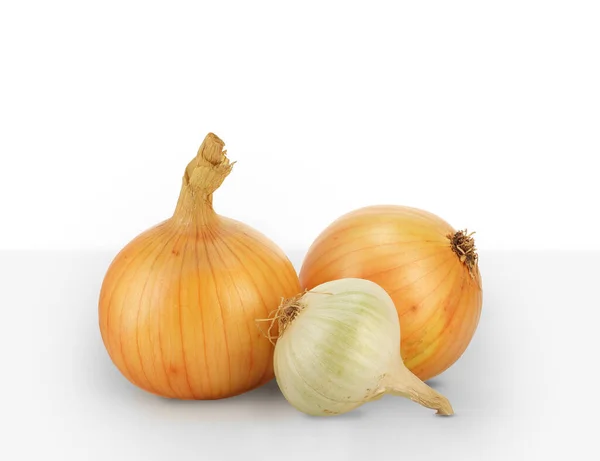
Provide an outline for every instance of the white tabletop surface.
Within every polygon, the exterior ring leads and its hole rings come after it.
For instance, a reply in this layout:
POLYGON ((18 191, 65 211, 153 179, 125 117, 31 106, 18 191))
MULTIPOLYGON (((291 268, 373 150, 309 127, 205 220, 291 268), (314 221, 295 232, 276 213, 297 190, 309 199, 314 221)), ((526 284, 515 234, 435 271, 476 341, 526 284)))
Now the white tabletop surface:
MULTIPOLYGON (((446 419, 405 399, 389 396, 340 417, 312 418, 299 413, 286 402, 273 382, 245 395, 221 401, 187 402, 162 399, 141 391, 125 380, 111 363, 101 341, 97 321, 97 299, 102 278, 115 252, 0 252, 0 376, 0 389, 3 399, 0 415, 0 460, 172 460, 273 459, 290 461, 303 459, 350 460, 466 460, 543 459, 547 457, 578 460, 599 459, 596 439, 600 392, 596 388, 599 367, 600 253, 548 252, 482 252, 481 264, 484 286, 484 308, 477 333, 466 353, 452 368, 429 383, 450 398, 457 415, 446 419)), ((296 264, 302 259, 302 252, 292 256, 296 264)))

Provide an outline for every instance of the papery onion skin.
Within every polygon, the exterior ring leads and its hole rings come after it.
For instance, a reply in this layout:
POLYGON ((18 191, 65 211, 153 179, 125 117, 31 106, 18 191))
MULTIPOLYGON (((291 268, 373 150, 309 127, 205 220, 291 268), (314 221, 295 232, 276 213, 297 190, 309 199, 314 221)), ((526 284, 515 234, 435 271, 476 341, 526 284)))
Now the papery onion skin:
POLYGON ((406 367, 422 380, 427 380, 442 373, 457 361, 467 348, 477 328, 482 308, 482 287, 476 252, 470 268, 458 255, 461 250, 454 250, 450 238, 458 233, 447 222, 430 212, 410 207, 381 205, 357 209, 338 218, 321 233, 309 248, 300 272, 300 282, 303 289, 310 289, 327 281, 350 277, 362 278, 373 281, 385 289, 394 301, 399 317, 402 334, 401 355, 406 367))
POLYGON ((212 191, 218 187, 231 168, 222 150, 223 142, 211 133, 206 138, 199 151, 198 156, 187 168, 177 209, 173 217, 137 236, 118 253, 109 268, 102 285, 99 304, 99 323, 103 341, 114 364, 129 381, 148 392, 165 397, 183 399, 219 399, 239 394, 257 387, 273 378, 273 348, 256 327, 255 318, 267 316, 279 303, 281 298, 299 292, 299 282, 293 266, 278 246, 259 232, 242 223, 216 214, 212 208, 212 191), (206 185, 206 195, 198 192, 206 185))

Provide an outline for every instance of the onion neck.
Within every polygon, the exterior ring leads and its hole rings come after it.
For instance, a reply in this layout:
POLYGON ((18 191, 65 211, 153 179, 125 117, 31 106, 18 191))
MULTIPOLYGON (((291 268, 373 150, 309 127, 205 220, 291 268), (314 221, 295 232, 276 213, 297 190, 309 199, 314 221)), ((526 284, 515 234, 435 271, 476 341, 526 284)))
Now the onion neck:
POLYGON ((408 398, 422 406, 436 410, 436 414, 448 416, 454 414, 453 408, 447 398, 442 395, 426 384, 406 368, 404 364, 400 363, 396 367, 394 371, 386 376, 382 384, 385 393, 389 394, 402 396, 408 398))
POLYGON ((172 218, 181 224, 207 225, 218 218, 213 208, 213 194, 229 174, 235 162, 230 162, 226 155, 223 141, 213 133, 209 133, 205 138, 200 147, 195 158, 190 161, 185 170, 178 202, 172 218))

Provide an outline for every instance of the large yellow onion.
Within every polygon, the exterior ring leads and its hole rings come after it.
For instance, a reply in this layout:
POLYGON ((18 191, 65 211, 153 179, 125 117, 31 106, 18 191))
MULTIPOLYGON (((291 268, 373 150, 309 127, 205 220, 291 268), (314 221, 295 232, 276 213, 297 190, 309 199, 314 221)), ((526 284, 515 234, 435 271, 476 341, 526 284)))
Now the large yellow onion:
POLYGON ((191 399, 216 399, 235 395, 256 387, 273 378, 273 347, 256 326, 256 319, 266 317, 279 305, 281 298, 295 295, 300 289, 297 275, 290 261, 276 245, 257 231, 242 223, 216 214, 212 206, 212 195, 233 168, 223 151, 224 144, 215 134, 209 134, 186 169, 177 207, 172 217, 138 236, 125 246, 110 265, 102 286, 99 304, 99 320, 102 337, 111 359, 126 378, 146 391, 170 398, 191 399))
POLYGON ((397 206, 372 206, 353 211, 339 218, 326 228, 311 245, 301 268, 300 281, 302 288, 309 290, 325 282, 349 277, 362 278, 375 282, 385 289, 392 298, 398 312, 401 328, 401 354, 406 367, 424 381, 444 372, 463 354, 471 340, 477 327, 482 306, 482 291, 478 260, 473 238, 464 231, 456 231, 445 221, 431 213, 413 208, 397 206))

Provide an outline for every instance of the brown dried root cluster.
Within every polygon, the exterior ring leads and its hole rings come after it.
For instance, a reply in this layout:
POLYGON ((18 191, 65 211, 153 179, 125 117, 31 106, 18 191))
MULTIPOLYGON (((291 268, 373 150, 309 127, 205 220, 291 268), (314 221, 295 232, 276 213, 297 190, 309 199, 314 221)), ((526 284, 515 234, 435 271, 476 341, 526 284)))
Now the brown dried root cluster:
POLYGON ((307 291, 291 298, 282 298, 282 300, 279 307, 270 313, 266 319, 258 319, 256 320, 258 328, 269 341, 274 345, 277 339, 282 336, 287 327, 291 324, 298 314, 304 307, 301 301, 302 298, 307 291), (261 328, 260 323, 265 322, 269 324, 268 329, 265 331, 261 328))
POLYGON ((306 306, 302 299, 306 293, 311 293, 327 295, 332 295, 332 293, 309 290, 305 290, 304 292, 291 298, 283 298, 278 308, 271 312, 266 319, 256 319, 257 326, 263 335, 274 345, 277 339, 282 336, 287 327, 292 323, 297 316, 306 306), (261 321, 270 324, 266 332, 260 326, 261 321), (277 332, 274 331, 277 326, 277 332))
POLYGON ((452 250, 456 253, 459 258, 467 267, 472 278, 474 278, 478 262, 478 256, 475 245, 475 241, 472 237, 476 232, 467 233, 467 229, 463 230, 460 230, 453 234, 448 234, 447 237, 450 241, 452 250))

